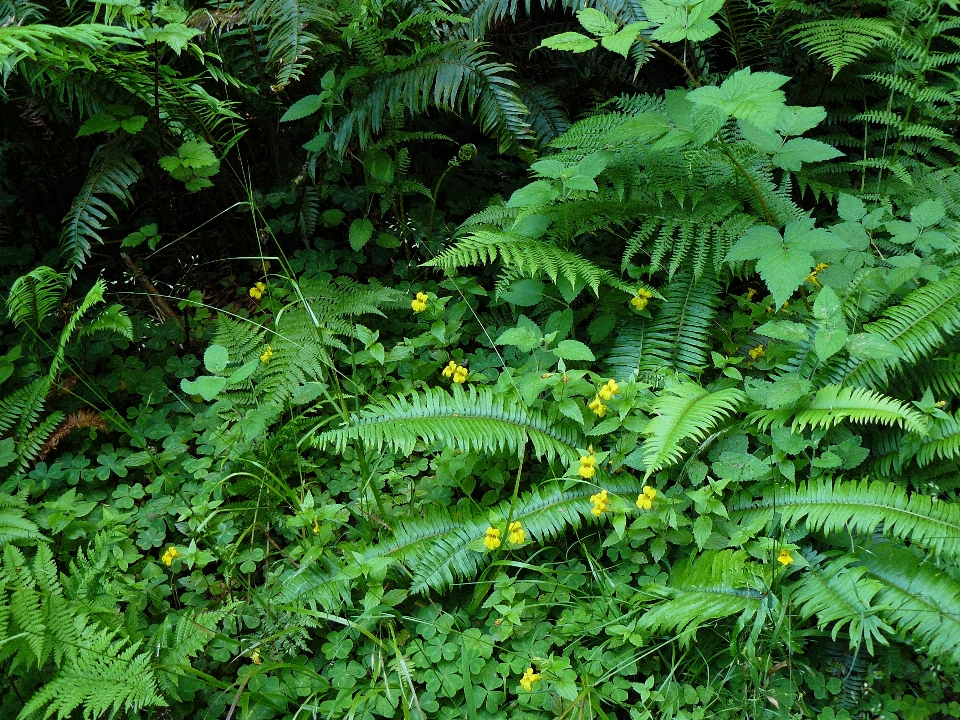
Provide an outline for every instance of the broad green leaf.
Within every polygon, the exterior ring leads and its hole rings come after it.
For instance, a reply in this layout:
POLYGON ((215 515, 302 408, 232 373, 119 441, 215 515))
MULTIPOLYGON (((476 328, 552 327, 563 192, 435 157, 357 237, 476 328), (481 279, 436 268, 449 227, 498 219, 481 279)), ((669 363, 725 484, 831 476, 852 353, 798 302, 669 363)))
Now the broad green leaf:
POLYGON ((784 106, 776 122, 776 131, 786 137, 799 136, 816 126, 826 118, 826 110, 822 107, 812 107, 784 106))
POLYGON ((577 165, 574 169, 573 175, 589 178, 594 178, 600 174, 607 166, 612 156, 611 152, 605 151, 598 151, 589 154, 579 161, 577 165))
POLYGON ((188 27, 180 22, 171 22, 162 27, 151 27, 143 30, 143 37, 146 42, 162 42, 172 49, 178 56, 192 38, 202 34, 198 29, 188 27))
POLYGON ((236 370, 229 376, 227 381, 229 385, 234 385, 243 381, 250 377, 257 369, 261 362, 259 358, 249 361, 236 370))
POLYGON ((624 57, 628 56, 630 50, 636 41, 641 31, 647 28, 651 24, 644 22, 639 23, 632 23, 613 35, 606 36, 601 39, 601 44, 605 49, 618 54, 624 57))
POLYGON ((368 219, 355 219, 351 224, 349 231, 348 239, 349 243, 353 250, 357 251, 364 247, 371 238, 374 231, 373 223, 368 219))
POLYGON ((762 130, 752 123, 747 121, 740 121, 738 123, 741 134, 747 142, 752 144, 764 153, 772 155, 778 152, 783 145, 783 139, 778 133, 762 130))
POLYGON ((558 198, 560 194, 551 182, 544 180, 539 180, 529 184, 519 189, 512 194, 506 204, 507 208, 520 207, 537 206, 549 204, 558 198))
POLYGON ((208 402, 214 399, 226 386, 228 378, 216 376, 202 376, 193 381, 186 379, 181 380, 181 389, 186 393, 192 395, 199 395, 208 402))
POLYGON ((576 14, 578 20, 583 28, 594 35, 604 36, 611 35, 617 32, 618 24, 601 11, 593 8, 585 8, 580 10, 576 14))
POLYGON ((15 461, 17 458, 17 454, 15 451, 15 442, 14 438, 11 437, 0 440, 0 467, 4 467, 15 461))
POLYGON ((529 307, 535 305, 543 300, 543 293, 546 287, 543 282, 533 279, 525 278, 513 282, 508 290, 499 295, 501 299, 509 303, 523 307, 529 307))
POLYGON ((573 32, 566 32, 544 39, 538 48, 543 47, 556 50, 568 51, 576 53, 582 53, 593 49, 598 46, 596 41, 579 33, 573 32))
POLYGON ((755 332, 766 337, 791 342, 802 342, 808 339, 808 330, 806 326, 800 323, 788 321, 774 321, 765 323, 757 328, 755 332))
POLYGON ((388 184, 393 182, 395 173, 394 161, 390 154, 383 150, 375 149, 367 152, 364 158, 364 166, 367 172, 374 180, 388 184))
POLYGON ((204 366, 208 372, 219 374, 225 369, 229 361, 229 353, 226 347, 214 344, 208 347, 204 353, 204 366))
POLYGON ((345 213, 337 208, 333 208, 324 211, 321 215, 321 221, 325 227, 333 227, 341 223, 345 217, 345 213))
POLYGON ((723 6, 723 0, 707 0, 687 5, 678 5, 660 0, 642 0, 641 5, 648 19, 659 26, 653 33, 653 38, 666 42, 680 42, 686 40, 696 42, 707 39, 719 32, 719 26, 709 18, 723 6))
POLYGON ((331 69, 326 72, 322 77, 320 83, 322 90, 333 90, 336 84, 336 81, 334 71, 331 69))
POLYGON ((102 113, 93 115, 81 126, 75 137, 80 137, 102 132, 114 132, 121 127, 120 119, 111 114, 102 113))
POLYGON ((893 343, 874 333, 864 332, 849 336, 847 343, 847 349, 851 356, 880 360, 891 360, 900 357, 900 351, 893 343))
POLYGON ((548 158, 532 164, 531 169, 542 176, 553 179, 558 179, 563 175, 566 170, 566 166, 562 163, 553 159, 548 158))
POLYGON ((823 286, 819 292, 813 307, 813 314, 818 323, 818 327, 815 337, 815 347, 819 360, 825 361, 845 346, 848 336, 846 323, 841 302, 835 292, 828 286, 823 286))
POLYGON ((779 88, 791 78, 772 72, 753 73, 748 67, 730 75, 720 86, 705 86, 689 92, 686 96, 691 102, 717 106, 729 115, 741 120, 747 120, 763 130, 775 131, 777 122, 784 106, 785 95, 779 88))
POLYGON ((711 535, 713 526, 712 519, 707 515, 701 515, 693 522, 693 536, 698 548, 702 550, 704 545, 711 535))
POLYGON ((860 198, 844 193, 840 193, 838 197, 838 214, 843 220, 855 222, 860 221, 866 214, 866 209, 864 203, 860 198))
POLYGON ((519 326, 513 328, 509 328, 502 333, 496 340, 496 345, 504 345, 515 346, 522 352, 526 353, 541 346, 544 337, 537 327, 519 326))
POLYGON ((912 208, 910 213, 911 221, 922 228, 930 227, 938 223, 945 217, 946 213, 945 207, 943 201, 939 198, 930 199, 912 208))
POLYGON ((660 112, 646 111, 631 118, 614 130, 606 134, 603 138, 604 145, 613 145, 626 141, 648 142, 664 135, 670 128, 670 123, 660 112))
POLYGON ((292 105, 283 115, 278 122, 288 122, 300 119, 311 115, 321 108, 325 101, 325 97, 328 93, 305 96, 292 105))
POLYGON ((560 342, 552 351, 555 355, 564 360, 575 361, 594 361, 595 357, 589 347, 583 343, 578 341, 568 339, 560 342))
POLYGON ((590 176, 576 175, 575 176, 562 180, 563 186, 569 189, 591 191, 595 192, 599 189, 595 181, 590 176))
POLYGON ((845 155, 832 146, 822 142, 808 138, 794 138, 787 141, 781 150, 773 156, 772 161, 775 166, 790 171, 800 171, 803 162, 816 162, 828 160, 845 155))
POLYGON ((142 130, 145 126, 147 121, 147 117, 142 115, 136 115, 131 117, 121 120, 120 125, 125 131, 131 134, 136 134, 142 130))

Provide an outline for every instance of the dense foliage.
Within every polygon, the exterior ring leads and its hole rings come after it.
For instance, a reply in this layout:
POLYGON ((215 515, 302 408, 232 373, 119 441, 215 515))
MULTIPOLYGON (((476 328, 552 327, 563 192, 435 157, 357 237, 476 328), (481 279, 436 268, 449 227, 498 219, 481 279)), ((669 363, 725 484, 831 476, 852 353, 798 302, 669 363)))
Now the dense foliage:
POLYGON ((332 719, 717 718, 960 718, 960 147, 955 140, 960 99, 960 11, 946 0, 659 0, 543 3, 322 0, 40 2, 0 0, 0 271, 7 313, 0 344, 0 710, 2 718, 332 719))

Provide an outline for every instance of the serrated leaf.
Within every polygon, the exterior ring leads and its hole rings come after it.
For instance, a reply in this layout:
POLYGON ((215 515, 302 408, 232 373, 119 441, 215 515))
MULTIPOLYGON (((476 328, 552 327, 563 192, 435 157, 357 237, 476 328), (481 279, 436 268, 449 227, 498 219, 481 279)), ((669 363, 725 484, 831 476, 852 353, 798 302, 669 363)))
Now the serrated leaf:
POLYGON ((597 46, 597 42, 588 37, 576 32, 566 32, 544 39, 538 47, 545 47, 550 49, 582 53, 593 49, 597 46))
POLYGON ((945 207, 943 202, 940 198, 936 198, 925 201, 911 209, 910 213, 911 221, 919 227, 924 228, 932 226, 938 223, 945 217, 946 213, 945 207))
POLYGON ((816 126, 826 118, 826 110, 822 107, 810 107, 786 106, 781 111, 776 123, 776 131, 786 137, 799 136, 816 126))
POLYGON ((125 131, 131 134, 135 134, 141 131, 145 126, 147 121, 147 117, 142 115, 137 115, 121 120, 120 125, 125 131))
POLYGON ((548 158, 532 164, 531 169, 542 176, 553 179, 558 179, 564 174, 566 167, 564 164, 556 160, 548 158))
POLYGON ((823 286, 819 292, 813 307, 813 314, 818 322, 818 327, 815 337, 815 348, 819 359, 823 362, 843 348, 846 343, 848 334, 842 305, 836 293, 828 286, 823 286))
POLYGON ((529 184, 519 189, 512 194, 506 204, 507 208, 520 207, 536 206, 549 204, 559 197, 560 193, 554 186, 552 182, 545 180, 539 180, 529 184))
POLYGON ((691 102, 717 106, 729 115, 741 120, 747 120, 763 130, 775 131, 777 122, 784 107, 785 94, 779 88, 791 78, 786 76, 770 72, 753 73, 749 67, 731 74, 720 86, 705 86, 689 92, 686 96, 691 102))
POLYGON ((803 162, 818 162, 833 159, 844 155, 844 153, 825 143, 808 138, 794 138, 787 141, 781 149, 773 156, 772 161, 775 166, 790 171, 800 171, 803 162))
POLYGON ((581 342, 567 339, 560 342, 552 351, 556 356, 564 360, 575 361, 595 361, 594 355, 588 346, 581 342))
POLYGON ((350 226, 348 240, 350 245, 354 251, 358 251, 363 248, 373 235, 374 229, 373 223, 368 219, 355 219, 350 226))
POLYGON ((76 137, 86 136, 101 132, 114 132, 121 127, 121 121, 113 115, 104 113, 91 116, 80 128, 77 133, 76 137))
POLYGON ((637 38, 642 30, 647 28, 651 24, 645 23, 632 23, 614 34, 601 38, 601 44, 605 49, 618 54, 624 57, 628 56, 630 50, 637 40, 637 38))
POLYGON ((580 10, 576 14, 578 20, 583 28, 594 35, 604 36, 611 35, 617 32, 618 24, 601 11, 593 8, 585 8, 580 10))
POLYGON ((847 343, 847 349, 851 356, 879 360, 892 360, 900 357, 901 352, 893 343, 874 333, 864 332, 849 336, 847 343))
POLYGON ((328 93, 305 96, 292 105, 283 115, 278 122, 288 122, 300 119, 313 114, 323 106, 325 99, 324 95, 329 95, 328 93))
POLYGON ((800 323, 788 321, 776 321, 764 323, 755 330, 756 333, 769 338, 791 342, 803 342, 807 340, 808 336, 808 330, 806 326, 800 323))

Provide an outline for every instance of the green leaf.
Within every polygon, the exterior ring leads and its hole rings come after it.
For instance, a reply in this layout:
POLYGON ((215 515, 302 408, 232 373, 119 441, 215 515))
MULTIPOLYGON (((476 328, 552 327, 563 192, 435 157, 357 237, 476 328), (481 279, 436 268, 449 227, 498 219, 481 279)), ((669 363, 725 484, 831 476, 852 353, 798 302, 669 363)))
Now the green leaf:
POLYGON ((731 74, 720 87, 712 86, 701 87, 687 93, 686 98, 694 103, 712 105, 718 107, 730 116, 751 122, 762 130, 775 131, 777 122, 784 107, 785 95, 779 88, 791 78, 772 72, 752 73, 749 67, 731 74))
POLYGON ((121 120, 120 125, 125 131, 131 134, 136 134, 142 130, 145 126, 147 121, 147 117, 142 115, 137 115, 121 120))
POLYGON ((577 18, 583 28, 594 35, 604 36, 611 35, 617 32, 618 24, 612 20, 604 13, 599 10, 592 8, 585 8, 576 12, 577 18))
POLYGON ((650 24, 645 22, 631 23, 613 35, 608 36, 601 38, 601 44, 605 49, 618 54, 626 58, 630 50, 635 43, 641 31, 650 26, 650 24))
POLYGON ((326 72, 322 77, 320 83, 322 90, 333 90, 336 84, 336 80, 335 75, 332 69, 326 72))
POLYGON ((786 137, 801 135, 816 126, 826 118, 826 110, 822 107, 812 107, 784 106, 776 122, 776 131, 786 137))
POLYGON ((76 135, 76 137, 86 136, 101 132, 114 132, 120 128, 121 124, 120 120, 111 114, 102 113, 93 115, 81 126, 76 135))
POLYGON ((208 347, 204 354, 204 367, 209 372, 217 374, 221 373, 226 367, 229 361, 229 352, 226 347, 214 344, 208 347))
POLYGON ((806 326, 800 323, 785 321, 775 321, 765 323, 757 328, 755 332, 766 337, 791 342, 803 342, 807 340, 808 336, 808 330, 806 326))
POLYGON ((775 166, 790 171, 800 171, 803 162, 815 162, 828 160, 845 155, 832 146, 819 141, 807 138, 795 138, 787 141, 780 151, 773 156, 772 161, 775 166))
POLYGON ((783 147, 783 139, 778 133, 762 130, 752 123, 745 121, 740 121, 739 126, 741 134, 746 140, 755 146, 764 153, 772 155, 778 152, 783 147))
POLYGON ((181 380, 181 389, 186 393, 190 395, 199 395, 208 402, 214 399, 226 386, 228 378, 216 376, 200 376, 194 381, 186 379, 181 380))
POLYGON ((914 207, 910 213, 911 221, 919 227, 924 228, 932 226, 940 222, 946 216, 946 210, 943 201, 939 198, 935 198, 926 201, 914 207))
POLYGON ((641 5, 648 19, 661 26, 652 34, 654 39, 669 42, 693 41, 698 42, 706 39, 718 33, 721 28, 709 18, 723 7, 723 0, 706 0, 702 2, 680 5, 660 0, 642 0, 641 5))
POLYGON ((891 360, 899 358, 901 354, 898 348, 891 342, 876 333, 864 332, 849 336, 847 343, 847 349, 851 356, 880 360, 891 360))
POLYGON ((579 33, 573 32, 566 32, 544 39, 538 48, 545 47, 549 49, 568 51, 576 53, 582 53, 593 49, 597 46, 597 42, 579 33))
POLYGON ((0 440, 0 467, 4 467, 15 461, 18 457, 15 451, 15 439, 11 437, 0 440))
POLYGON ((544 180, 538 180, 523 187, 514 192, 506 204, 507 208, 537 206, 549 204, 559 197, 560 193, 551 182, 544 180))
POLYGON ((497 345, 509 345, 517 347, 522 353, 528 353, 542 345, 543 341, 543 334, 538 325, 525 316, 521 315, 518 320, 517 326, 504 331, 495 341, 497 345))
POLYGON ((207 187, 212 187, 213 183, 208 179, 201 177, 195 177, 185 182, 185 188, 189 191, 194 192, 207 187))
POLYGON ((251 376, 257 369, 260 365, 261 362, 259 358, 249 361, 233 372, 228 378, 227 383, 232 386, 245 380, 251 376))
POLYGON ((566 166, 562 163, 556 160, 548 158, 532 164, 531 169, 542 176, 553 179, 558 179, 563 175, 566 170, 566 166))
POLYGON ((853 222, 859 222, 866 214, 866 209, 864 203, 860 198, 844 193, 840 193, 838 199, 838 213, 842 220, 853 222))
POLYGON ((835 292, 828 286, 823 286, 819 292, 813 307, 813 314, 818 322, 818 327, 815 337, 815 346, 818 357, 822 361, 826 360, 845 346, 848 336, 846 323, 841 302, 835 292))
POLYGON ((707 515, 701 515, 694 521, 693 528, 693 535, 698 548, 702 550, 706 542, 712 533, 713 525, 712 519, 707 515))
POLYGON ((552 351, 558 357, 564 360, 575 361, 595 361, 594 355, 588 346, 581 342, 567 339, 560 342, 552 351))
POLYGON ((358 251, 365 246, 372 236, 374 231, 373 223, 368 219, 356 219, 350 224, 348 240, 350 245, 354 251, 358 251))
POLYGON ((143 30, 143 37, 146 42, 162 42, 172 49, 178 56, 191 39, 201 34, 199 30, 187 26, 179 22, 171 22, 162 27, 151 27, 143 30))
POLYGON ((574 169, 574 177, 581 177, 593 179, 601 173, 606 167, 612 157, 611 153, 607 151, 598 151, 589 154, 580 161, 574 169))
POLYGON ((395 168, 393 158, 385 151, 377 149, 368 152, 364 158, 364 166, 369 175, 375 180, 380 182, 389 184, 393 182, 395 173, 395 168))
POLYGON ((284 114, 278 122, 288 122, 300 119, 311 115, 320 109, 329 95, 329 93, 325 92, 321 94, 309 95, 302 98, 292 105, 284 114))

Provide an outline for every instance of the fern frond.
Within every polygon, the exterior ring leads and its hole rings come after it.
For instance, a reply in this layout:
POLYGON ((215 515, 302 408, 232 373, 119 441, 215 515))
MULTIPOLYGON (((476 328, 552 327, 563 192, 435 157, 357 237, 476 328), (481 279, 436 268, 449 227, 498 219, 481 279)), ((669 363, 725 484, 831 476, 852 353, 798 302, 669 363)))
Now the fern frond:
POLYGON ((564 250, 551 243, 522 236, 485 230, 477 230, 460 239, 424 265, 438 267, 448 271, 465 266, 489 264, 499 258, 507 267, 511 267, 528 276, 536 277, 546 274, 555 284, 561 276, 576 287, 588 286, 598 295, 601 283, 632 294, 636 288, 635 284, 627 284, 608 271, 587 260, 578 254, 564 250))
POLYGON ((685 272, 677 275, 674 281, 661 290, 663 300, 652 300, 653 319, 631 318, 624 323, 605 361, 615 378, 628 381, 648 373, 660 373, 670 370, 690 376, 697 375, 708 361, 711 344, 710 330, 721 300, 720 286, 710 277, 694 278, 693 274, 685 272))
POLYGON ((707 621, 738 615, 739 624, 745 624, 764 611, 762 569, 755 563, 748 561, 745 551, 722 550, 705 552, 693 558, 685 559, 675 566, 667 585, 644 585, 639 596, 652 592, 664 599, 641 616, 638 626, 655 631, 677 633, 696 628, 707 621))
POLYGON ((783 524, 789 527, 804 522, 809 530, 827 534, 844 533, 872 534, 877 532, 906 541, 942 556, 960 559, 960 505, 923 494, 910 494, 897 483, 874 480, 849 481, 821 479, 802 483, 795 488, 768 487, 760 498, 743 496, 735 501, 731 509, 731 518, 747 521, 777 514, 783 524))
POLYGON ((897 37, 896 30, 883 18, 832 18, 804 23, 789 28, 788 34, 795 41, 831 66, 834 78, 842 68, 863 57, 883 41, 895 41, 897 37))
POLYGON ((867 576, 867 567, 852 565, 857 559, 845 554, 832 553, 828 555, 813 554, 806 556, 810 566, 805 568, 797 581, 788 587, 789 597, 799 609, 801 617, 805 619, 816 614, 819 629, 832 623, 831 636, 834 641, 844 627, 848 628, 850 648, 855 649, 864 643, 870 655, 874 654, 874 641, 884 645, 888 644, 884 634, 893 634, 893 629, 882 620, 876 608, 871 602, 882 588, 881 582, 867 576))
MULTIPOLYGON (((38 540, 43 538, 37 525, 25 517, 30 505, 20 498, 0 492, 0 543, 4 544, 38 540)), ((0 630, 0 638, 4 637, 2 630, 0 630)))
POLYGON ((570 122, 560 103, 559 99, 546 86, 524 85, 518 91, 518 96, 520 100, 529 111, 527 122, 530 126, 538 145, 543 146, 548 144, 567 131, 570 126, 570 122))
POLYGON ((333 27, 337 20, 337 16, 328 5, 310 0, 254 0, 248 10, 249 22, 267 25, 268 63, 276 69, 276 90, 280 91, 290 83, 300 79, 311 56, 311 47, 319 43, 318 33, 333 27))
POLYGON ((26 324, 36 332, 41 324, 59 306, 66 288, 66 280, 61 274, 46 266, 40 266, 17 278, 12 285, 6 302, 8 315, 16 327, 26 324))
POLYGON ((532 443, 535 454, 548 460, 559 458, 570 461, 580 456, 577 447, 583 447, 583 442, 574 429, 564 424, 551 422, 541 413, 524 408, 517 399, 495 394, 490 388, 469 386, 467 393, 455 386, 452 395, 441 389, 430 389, 404 397, 392 396, 364 408, 342 427, 315 435, 312 442, 319 447, 331 445, 340 453, 351 440, 359 438, 369 447, 379 450, 385 446, 407 455, 413 452, 418 442, 430 445, 438 442, 447 447, 456 447, 465 451, 518 453, 528 440, 532 443))
POLYGON ((642 432, 647 437, 642 446, 642 456, 646 469, 646 478, 665 466, 678 462, 683 453, 682 443, 689 439, 702 440, 712 428, 726 416, 734 412, 740 404, 746 400, 746 394, 736 388, 729 388, 711 392, 692 382, 682 380, 679 384, 665 388, 655 402, 653 410, 655 414, 642 432))
POLYGON ((827 385, 819 390, 812 398, 802 399, 790 407, 773 410, 764 408, 751 413, 748 420, 756 422, 763 431, 776 424, 781 425, 791 421, 791 428, 796 432, 808 427, 814 429, 832 427, 846 420, 856 423, 875 423, 900 426, 921 434, 925 431, 926 423, 923 416, 902 402, 864 388, 827 385))
POLYGON ((904 634, 912 646, 955 665, 960 664, 960 582, 936 565, 925 561, 909 549, 888 543, 876 543, 858 551, 857 556, 875 579, 883 585, 876 597, 876 604, 882 608, 882 617, 900 633, 904 634))
POLYGON ((90 255, 92 242, 103 243, 100 233, 105 228, 108 217, 116 220, 117 214, 103 196, 113 197, 126 204, 133 200, 128 188, 138 180, 142 171, 138 162, 115 141, 103 147, 94 156, 91 169, 64 220, 65 225, 61 239, 61 253, 71 280, 76 279, 76 272, 90 255))
POLYGON ((922 438, 920 446, 917 451, 916 459, 919 466, 924 467, 939 458, 947 460, 960 456, 960 415, 954 414, 946 418, 936 418, 931 421, 928 435, 922 438))

